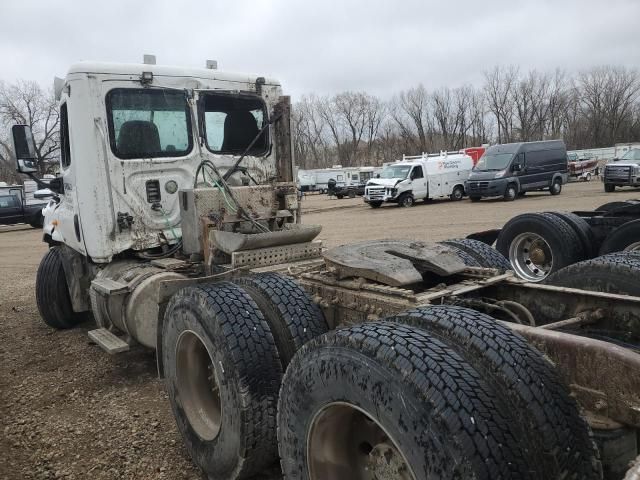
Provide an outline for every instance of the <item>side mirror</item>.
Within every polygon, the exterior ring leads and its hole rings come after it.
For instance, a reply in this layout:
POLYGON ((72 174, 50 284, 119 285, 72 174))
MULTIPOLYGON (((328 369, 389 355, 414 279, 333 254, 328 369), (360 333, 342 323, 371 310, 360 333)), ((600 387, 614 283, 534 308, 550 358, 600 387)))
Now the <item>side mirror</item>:
POLYGON ((26 174, 36 172, 37 172, 37 160, 35 143, 31 128, 27 125, 14 125, 12 128, 12 133, 14 149, 17 163, 17 172, 26 174))
POLYGON ((517 172, 521 171, 522 169, 522 165, 519 163, 514 163, 512 166, 512 171, 517 172))

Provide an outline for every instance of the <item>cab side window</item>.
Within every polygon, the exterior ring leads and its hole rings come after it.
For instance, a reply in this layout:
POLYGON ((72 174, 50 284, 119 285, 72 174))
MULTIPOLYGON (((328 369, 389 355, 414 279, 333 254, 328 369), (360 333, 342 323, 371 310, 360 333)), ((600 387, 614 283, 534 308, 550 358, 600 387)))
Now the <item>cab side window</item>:
POLYGON ((9 195, 5 196, 0 196, 0 208, 11 208, 18 207, 19 205, 17 197, 13 195, 9 195))
POLYGON ((68 112, 67 105, 65 102, 60 109, 60 126, 59 130, 60 136, 60 147, 61 163, 63 168, 68 168, 71 163, 68 120, 68 112))
POLYGON ((191 152, 193 144, 191 133, 191 121, 190 112, 185 93, 181 91, 154 89, 128 89, 118 88, 110 91, 106 98, 111 148, 114 154, 121 159, 132 159, 185 156, 191 152))
POLYGON ((411 174, 411 178, 412 180, 424 178, 423 171, 421 166, 415 166, 412 171, 411 174))

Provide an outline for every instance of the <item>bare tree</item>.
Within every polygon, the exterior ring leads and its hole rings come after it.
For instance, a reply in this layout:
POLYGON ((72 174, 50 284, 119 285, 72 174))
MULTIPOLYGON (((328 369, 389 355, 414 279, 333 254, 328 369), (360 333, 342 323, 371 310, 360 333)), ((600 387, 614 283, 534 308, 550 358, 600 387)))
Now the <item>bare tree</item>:
POLYGON ((366 95, 364 99, 365 115, 366 154, 365 158, 363 160, 368 164, 372 162, 373 158, 373 148, 378 136, 381 124, 385 119, 387 115, 387 105, 377 98, 369 95, 366 95))
POLYGON ((295 135, 300 166, 327 166, 338 162, 346 165, 377 164, 394 160, 405 154, 416 154, 444 149, 451 150, 492 142, 529 141, 547 138, 563 138, 569 148, 584 148, 611 145, 619 141, 640 141, 640 82, 637 71, 622 68, 600 67, 572 76, 561 70, 546 73, 534 71, 520 73, 517 67, 497 67, 485 73, 485 82, 481 87, 442 88, 430 93, 421 85, 402 91, 386 102, 362 92, 345 92, 326 98, 304 97, 297 105, 295 135))
POLYGON ((521 141, 527 141, 542 140, 545 134, 548 116, 548 100, 550 85, 550 80, 548 76, 534 70, 529 72, 524 78, 518 79, 511 92, 517 124, 517 138, 521 141))
POLYGON ((469 111, 469 119, 471 127, 470 134, 471 135, 470 144, 475 145, 480 145, 489 141, 490 131, 487 119, 487 109, 485 96, 482 91, 472 88, 469 111))
POLYGON ((591 69, 578 75, 576 81, 576 86, 580 93, 581 110, 588 123, 594 146, 602 146, 611 145, 622 140, 632 124, 632 113, 640 91, 640 82, 637 71, 619 67, 604 66, 591 69))
POLYGON ((25 124, 30 126, 33 132, 36 145, 36 152, 38 167, 41 174, 46 173, 55 168, 59 154, 59 111, 52 91, 45 91, 35 82, 21 80, 14 84, 0 83, 0 127, 4 133, 0 137, 0 162, 6 165, 14 162, 9 133, 12 124, 25 124))
POLYGON ((399 109, 396 109, 394 117, 402 130, 407 133, 414 131, 417 138, 417 149, 421 152, 427 152, 433 144, 433 121, 430 114, 429 107, 429 94, 421 83, 417 87, 401 92, 399 96, 399 109), (409 123, 404 119, 408 117, 409 123), (406 115, 405 117, 399 113, 406 115))
POLYGON ((505 68, 497 66, 491 72, 485 72, 485 84, 484 89, 487 99, 489 109, 495 117, 497 126, 497 137, 498 143, 505 143, 511 141, 512 135, 513 113, 514 106, 512 99, 512 94, 518 75, 518 67, 512 66, 505 68))
POLYGON ((471 109, 473 93, 473 88, 468 86, 450 90, 446 88, 441 89, 433 93, 431 97, 433 105, 433 116, 439 129, 438 133, 441 139, 440 147, 446 150, 459 150, 467 145, 467 137, 472 124, 471 117, 471 109))
POLYGON ((302 97, 301 101, 296 104, 293 113, 294 136, 296 149, 296 157, 300 166, 304 168, 316 168, 328 166, 329 143, 327 137, 327 133, 324 121, 320 118, 320 114, 318 106, 319 101, 317 97, 312 95, 302 97))
POLYGON ((557 68, 550 80, 549 89, 547 99, 547 127, 546 132, 549 137, 555 139, 560 138, 563 132, 567 127, 568 120, 567 116, 570 109, 573 96, 569 85, 567 79, 566 73, 557 68))

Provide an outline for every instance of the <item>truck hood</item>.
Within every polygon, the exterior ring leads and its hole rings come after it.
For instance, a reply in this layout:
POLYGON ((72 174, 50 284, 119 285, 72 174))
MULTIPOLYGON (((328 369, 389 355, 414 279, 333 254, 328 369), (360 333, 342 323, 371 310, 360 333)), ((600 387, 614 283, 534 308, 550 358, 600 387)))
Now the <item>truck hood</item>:
POLYGON ((607 164, 606 166, 618 167, 635 167, 640 165, 640 162, 628 161, 619 161, 617 162, 612 162, 607 164))
POLYGON ((381 178, 377 178, 375 179, 369 180, 366 185, 367 186, 376 186, 393 187, 398 183, 405 179, 399 178, 385 179, 381 178))
POLYGON ((495 178, 496 173, 499 173, 496 171, 472 171, 468 177, 468 181, 491 180, 495 178))

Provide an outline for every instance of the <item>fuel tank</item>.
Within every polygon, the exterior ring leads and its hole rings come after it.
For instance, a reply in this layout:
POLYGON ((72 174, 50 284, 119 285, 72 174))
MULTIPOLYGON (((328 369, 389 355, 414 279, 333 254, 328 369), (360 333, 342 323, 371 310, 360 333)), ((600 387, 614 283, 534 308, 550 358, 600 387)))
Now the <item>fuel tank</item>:
POLYGON ((157 300, 157 294, 161 281, 186 278, 181 274, 154 266, 147 262, 131 260, 121 260, 110 263, 97 274, 90 290, 92 309, 96 322, 101 327, 110 329, 114 327, 128 335, 139 343, 147 347, 155 349, 156 345, 159 308, 157 300))

